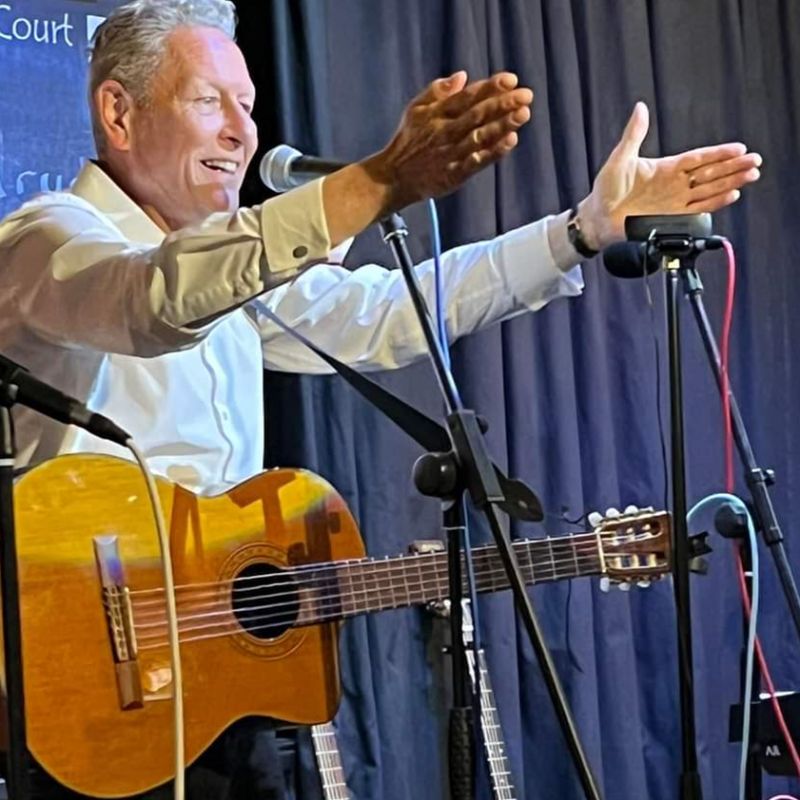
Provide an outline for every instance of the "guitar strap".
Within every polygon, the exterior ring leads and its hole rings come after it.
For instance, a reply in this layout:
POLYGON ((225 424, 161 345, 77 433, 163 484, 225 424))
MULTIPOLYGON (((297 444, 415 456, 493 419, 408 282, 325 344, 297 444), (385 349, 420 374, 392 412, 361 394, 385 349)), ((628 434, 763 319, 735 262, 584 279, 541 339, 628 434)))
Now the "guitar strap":
MULTIPOLYGON (((306 337, 286 324, 269 309, 264 302, 257 298, 250 302, 268 319, 286 333, 300 342, 326 363, 366 400, 380 411, 428 452, 445 452, 451 449, 450 437, 444 427, 362 374, 341 362, 321 349, 306 337)), ((508 478, 497 465, 492 463, 505 499, 497 505, 515 519, 526 521, 540 521, 543 517, 542 507, 537 497, 522 481, 508 478)))

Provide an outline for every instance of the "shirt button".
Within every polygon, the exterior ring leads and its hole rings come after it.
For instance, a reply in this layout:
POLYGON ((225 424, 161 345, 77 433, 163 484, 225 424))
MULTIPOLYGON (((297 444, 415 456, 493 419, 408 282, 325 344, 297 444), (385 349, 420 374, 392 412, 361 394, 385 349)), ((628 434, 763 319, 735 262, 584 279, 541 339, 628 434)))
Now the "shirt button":
POLYGON ((305 246, 299 246, 293 249, 292 255, 296 258, 301 258, 305 257, 308 253, 308 248, 305 246))

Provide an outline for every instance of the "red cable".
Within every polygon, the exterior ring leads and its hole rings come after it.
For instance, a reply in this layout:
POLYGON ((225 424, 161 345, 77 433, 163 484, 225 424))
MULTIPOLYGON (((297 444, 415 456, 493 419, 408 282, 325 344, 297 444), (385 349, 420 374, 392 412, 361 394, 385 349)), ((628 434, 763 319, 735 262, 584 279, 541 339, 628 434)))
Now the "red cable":
MULTIPOLYGON (((729 347, 735 289, 735 256, 731 243, 725 238, 724 247, 727 254, 728 274, 728 282, 720 350, 721 393, 723 421, 725 472, 725 490, 732 495, 734 489, 733 456, 733 436, 730 409, 729 370, 729 347)), ((798 775, 800 778, 800 756, 793 741, 781 709, 758 635, 754 641, 761 674, 766 684, 773 710, 798 775)), ((749 623, 751 612, 751 604, 739 547, 734 547, 734 553, 739 585, 746 616, 749 623)))
POLYGON ((732 494, 734 486, 733 447, 733 437, 730 407, 729 370, 729 347, 735 291, 735 257, 731 243, 724 238, 724 247, 727 254, 728 272, 728 279, 725 310, 721 340, 720 357, 721 387, 723 424, 725 471, 725 490, 732 494))

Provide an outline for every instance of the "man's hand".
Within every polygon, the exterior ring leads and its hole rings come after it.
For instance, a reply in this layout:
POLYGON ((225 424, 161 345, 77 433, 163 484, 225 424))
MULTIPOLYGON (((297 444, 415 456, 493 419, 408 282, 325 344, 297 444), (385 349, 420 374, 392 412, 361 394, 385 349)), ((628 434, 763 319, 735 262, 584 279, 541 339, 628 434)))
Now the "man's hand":
POLYGON ((409 104, 401 120, 400 126, 389 144, 365 164, 374 177, 392 188, 391 204, 398 209, 413 202, 452 191, 478 170, 506 155, 516 146, 518 140, 516 131, 530 120, 533 94, 529 88, 518 88, 518 77, 512 73, 503 72, 486 79, 467 84, 467 74, 461 70, 448 78, 435 81, 409 104))
POLYGON ((599 250, 614 242, 625 238, 624 221, 627 215, 666 214, 687 214, 716 211, 739 200, 741 187, 759 179, 762 160, 760 154, 748 152, 742 143, 729 143, 690 150, 678 155, 654 159, 638 156, 649 126, 648 107, 639 101, 635 107, 621 138, 595 179, 591 193, 578 206, 581 228, 588 247, 599 250))
POLYGON ((394 136, 384 149, 363 161, 345 168, 327 177, 323 185, 323 198, 330 237, 334 244, 357 233, 376 220, 419 200, 444 194, 455 189, 474 173, 509 153, 517 145, 517 130, 530 119, 533 94, 530 89, 518 87, 518 78, 513 73, 503 72, 486 79, 467 84, 466 72, 460 71, 447 78, 434 81, 408 105, 394 136))

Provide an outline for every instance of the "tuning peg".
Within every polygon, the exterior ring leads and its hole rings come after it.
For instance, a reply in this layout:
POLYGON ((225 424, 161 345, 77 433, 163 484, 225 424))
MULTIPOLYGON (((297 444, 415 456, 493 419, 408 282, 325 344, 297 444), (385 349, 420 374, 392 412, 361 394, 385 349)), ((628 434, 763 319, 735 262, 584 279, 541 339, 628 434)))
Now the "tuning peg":
POLYGON ((627 582, 623 582, 618 584, 618 587, 621 591, 626 592, 630 591, 631 585, 631 584, 627 582))
POLYGON ((624 514, 631 515, 638 514, 640 510, 638 506, 634 505, 627 505, 624 510, 624 514))
POLYGON ((603 519, 603 515, 596 511, 591 511, 587 516, 587 520, 589 524, 592 528, 596 528, 602 523, 603 519))
POLYGON ((621 516, 621 512, 617 508, 613 507, 609 507, 605 513, 605 517, 610 518, 615 518, 621 516))
POLYGON ((601 576, 599 583, 599 587, 601 591, 605 593, 609 593, 611 588, 611 580, 606 576, 601 576))
POLYGON ((652 580, 648 580, 644 579, 646 580, 641 580, 636 583, 637 588, 646 589, 650 588, 652 584, 652 580))

